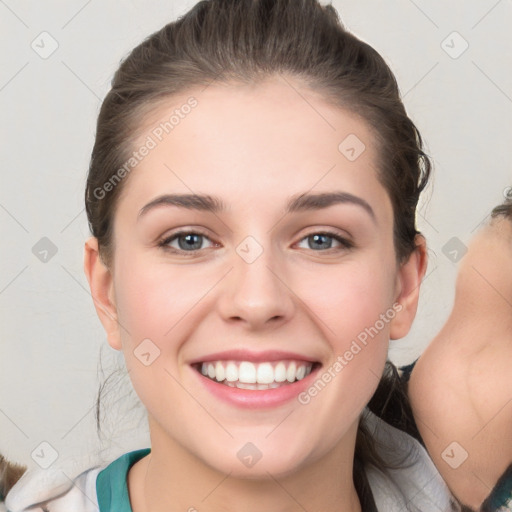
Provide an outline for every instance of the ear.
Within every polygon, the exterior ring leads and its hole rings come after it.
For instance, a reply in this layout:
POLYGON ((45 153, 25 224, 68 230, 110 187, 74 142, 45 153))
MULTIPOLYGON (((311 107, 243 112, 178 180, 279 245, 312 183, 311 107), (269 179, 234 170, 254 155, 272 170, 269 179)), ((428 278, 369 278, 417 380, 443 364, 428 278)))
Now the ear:
POLYGON ((121 350, 122 346, 115 302, 113 280, 111 272, 100 259, 98 241, 96 237, 91 237, 85 242, 84 259, 84 269, 89 285, 97 314, 106 332, 109 345, 116 350, 121 350))
POLYGON ((390 339, 399 339, 405 337, 409 331, 415 318, 419 299, 420 286, 423 278, 426 272, 428 261, 426 241, 422 234, 418 234, 415 238, 415 243, 416 247, 406 262, 402 264, 398 271, 397 276, 395 298, 395 303, 400 303, 401 308, 390 322, 390 339))

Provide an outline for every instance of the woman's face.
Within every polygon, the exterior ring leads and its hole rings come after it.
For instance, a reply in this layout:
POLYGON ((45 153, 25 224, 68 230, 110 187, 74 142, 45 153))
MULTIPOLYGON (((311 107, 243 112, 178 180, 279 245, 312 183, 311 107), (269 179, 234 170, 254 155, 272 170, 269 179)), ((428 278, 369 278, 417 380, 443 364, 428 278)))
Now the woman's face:
POLYGON ((317 95, 292 80, 275 79, 258 86, 213 85, 173 99, 147 117, 135 148, 149 147, 128 177, 116 210, 114 226, 115 253, 110 294, 119 326, 109 332, 109 344, 123 351, 131 380, 149 415, 153 453, 169 453, 169 447, 194 456, 211 467, 234 476, 282 475, 332 454, 350 460, 359 416, 378 384, 385 363, 400 287, 393 243, 393 215, 391 202, 376 173, 378 158, 374 142, 365 123, 353 115, 328 105, 317 95), (188 208, 170 195, 203 195, 225 205, 214 212, 203 201, 187 199, 188 208), (212 380, 217 378, 259 382, 270 389, 243 389, 212 380), (192 95, 197 102, 194 108, 181 108, 192 95), (181 112, 172 125, 165 125, 177 108, 181 112), (209 362, 205 369, 213 379, 201 373, 202 362, 209 362), (322 194, 339 194, 328 199, 313 198, 322 194))

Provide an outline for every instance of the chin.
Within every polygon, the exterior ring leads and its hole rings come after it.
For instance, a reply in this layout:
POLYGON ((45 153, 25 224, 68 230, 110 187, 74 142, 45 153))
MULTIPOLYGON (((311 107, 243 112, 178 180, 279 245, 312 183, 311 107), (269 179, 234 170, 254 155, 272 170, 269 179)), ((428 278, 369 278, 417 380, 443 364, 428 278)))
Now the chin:
POLYGON ((218 453, 218 459, 212 459, 210 451, 207 458, 201 457, 202 461, 216 471, 229 475, 233 478, 252 480, 266 480, 274 478, 284 478, 299 470, 312 457, 304 450, 304 446, 299 447, 300 452, 290 453, 294 446, 288 446, 289 453, 284 453, 280 446, 267 442, 264 448, 257 441, 253 443, 249 442, 236 443, 236 448, 221 449, 218 453), (228 456, 231 452, 235 456, 228 456))

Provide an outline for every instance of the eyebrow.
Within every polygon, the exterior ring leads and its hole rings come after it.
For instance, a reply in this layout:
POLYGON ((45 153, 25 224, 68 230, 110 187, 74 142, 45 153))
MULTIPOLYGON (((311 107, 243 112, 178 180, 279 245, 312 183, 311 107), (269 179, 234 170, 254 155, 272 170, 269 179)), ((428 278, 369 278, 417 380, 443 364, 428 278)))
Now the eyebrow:
MULTIPOLYGON (((304 193, 290 197, 285 209, 285 214, 314 210, 318 210, 329 207, 336 204, 353 204, 362 207, 370 216, 375 223, 376 221, 376 216, 374 211, 368 202, 361 198, 352 194, 346 192, 336 191, 337 192, 319 193, 304 193)), ((193 194, 166 194, 156 198, 144 206, 140 211, 138 215, 139 218, 151 210, 164 205, 169 206, 175 206, 191 210, 204 211, 209 211, 215 214, 227 211, 227 205, 219 198, 211 195, 193 194)))

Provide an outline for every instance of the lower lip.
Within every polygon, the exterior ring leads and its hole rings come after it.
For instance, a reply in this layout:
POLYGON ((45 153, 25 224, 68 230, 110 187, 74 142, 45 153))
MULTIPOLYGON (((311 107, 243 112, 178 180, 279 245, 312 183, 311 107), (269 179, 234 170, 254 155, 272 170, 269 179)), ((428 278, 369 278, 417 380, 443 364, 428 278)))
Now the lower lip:
POLYGON ((219 383, 205 376, 194 368, 191 369, 198 377, 203 386, 212 394, 218 398, 232 405, 243 408, 254 409, 276 407, 296 398, 299 394, 307 389, 316 378, 321 366, 319 365, 307 376, 301 380, 272 389, 262 390, 250 390, 233 387, 219 383))

